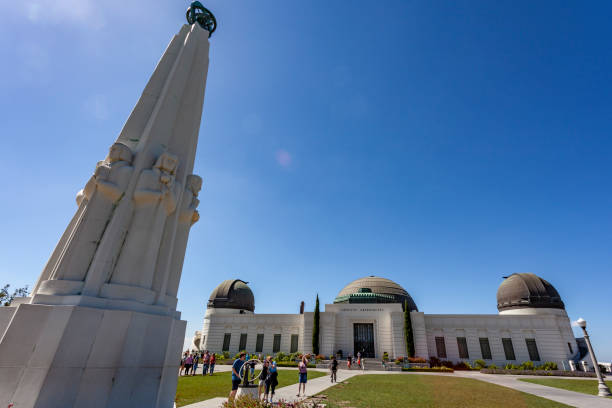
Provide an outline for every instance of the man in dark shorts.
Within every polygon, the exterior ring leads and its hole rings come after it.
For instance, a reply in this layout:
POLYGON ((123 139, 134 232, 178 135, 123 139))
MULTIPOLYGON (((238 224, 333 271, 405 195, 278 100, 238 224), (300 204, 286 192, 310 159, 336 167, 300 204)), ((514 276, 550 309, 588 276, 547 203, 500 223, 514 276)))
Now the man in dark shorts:
POLYGON ((245 362, 246 353, 240 353, 239 358, 235 360, 232 366, 232 389, 229 396, 229 401, 233 400, 236 394, 239 385, 241 381, 239 373, 241 369, 245 362))

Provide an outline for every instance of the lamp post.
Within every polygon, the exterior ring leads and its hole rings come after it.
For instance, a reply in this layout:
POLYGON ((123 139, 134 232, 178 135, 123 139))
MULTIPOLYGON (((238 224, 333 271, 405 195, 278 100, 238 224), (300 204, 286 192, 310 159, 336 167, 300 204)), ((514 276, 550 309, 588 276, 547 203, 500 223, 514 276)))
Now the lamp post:
POLYGON ((592 361, 598 381, 598 388, 599 390, 598 395, 604 397, 612 396, 610 390, 603 380, 596 357, 593 350, 589 337, 588 333, 586 329, 587 323, 584 319, 580 318, 576 322, 578 326, 582 328, 589 352, 591 356, 592 361))

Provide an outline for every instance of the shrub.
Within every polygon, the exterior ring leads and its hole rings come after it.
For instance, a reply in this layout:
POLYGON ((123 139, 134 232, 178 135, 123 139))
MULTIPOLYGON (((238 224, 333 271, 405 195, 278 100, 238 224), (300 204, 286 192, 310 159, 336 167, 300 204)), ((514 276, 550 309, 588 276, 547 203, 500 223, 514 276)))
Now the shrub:
POLYGON ((453 365, 452 361, 444 360, 442 361, 440 361, 440 366, 449 368, 453 368, 454 364, 453 365))
MULTIPOLYGON (((231 401, 228 400, 221 405, 224 408, 266 408, 270 405, 262 401, 255 399, 248 395, 243 395, 231 401)), ((274 403, 274 407, 287 408, 302 408, 306 406, 303 403, 299 402, 288 402, 281 400, 274 403)))
POLYGON ((315 360, 319 361, 321 360, 325 360, 326 358, 326 356, 321 354, 319 354, 315 356, 315 360))
POLYGON ((409 363, 418 364, 422 364, 427 363, 427 360, 421 357, 408 357, 408 361, 409 363))
POLYGON ((478 369, 488 368, 487 367, 487 365, 485 361, 481 359, 478 359, 474 361, 474 367, 478 369))
POLYGON ((293 353, 292 353, 287 356, 289 362, 290 361, 294 361, 302 358, 302 353, 300 352, 295 352, 293 353))
POLYGON ((557 364, 554 362, 546 362, 544 363, 538 367, 536 369, 549 371, 555 370, 559 369, 558 368, 557 364))
POLYGON ((523 375, 552 376, 577 377, 596 377, 595 373, 591 372, 574 371, 554 370, 556 371, 534 370, 510 369, 495 369, 487 368, 482 370, 479 372, 486 374, 500 374, 523 375))
POLYGON ((404 359, 403 357, 399 357, 397 358, 396 358, 394 362, 395 362, 395 364, 399 365, 403 363, 404 359))
POLYGON ((427 367, 411 368, 404 367, 403 366, 402 371, 417 372, 444 372, 451 373, 455 371, 451 368, 445 367, 430 367, 432 368, 427 367))
POLYGON ((454 365, 453 368, 455 370, 471 370, 472 368, 472 366, 467 362, 463 362, 463 361, 454 365))
MULTIPOLYGON (((281 362, 277 362, 277 367, 297 367, 299 363, 295 361, 285 361, 281 362)), ((308 363, 307 366, 309 368, 316 368, 316 365, 311 363, 308 363)))
POLYGON ((436 358, 438 357, 430 357, 429 359, 429 363, 431 367, 435 367, 440 366, 440 359, 436 358))
POLYGON ((520 369, 527 370, 535 370, 535 366, 533 362, 531 361, 525 361, 520 365, 520 369))
POLYGON ((507 363, 504 368, 504 369, 508 370, 510 369, 517 370, 521 368, 517 365, 509 363, 507 363))
POLYGON ((389 357, 388 352, 385 351, 383 354, 383 361, 389 361, 389 357))
POLYGON ((488 368, 494 370, 498 368, 495 364, 490 364, 488 368))
POLYGON ((224 359, 228 359, 230 358, 230 354, 229 351, 223 351, 222 356, 224 359))

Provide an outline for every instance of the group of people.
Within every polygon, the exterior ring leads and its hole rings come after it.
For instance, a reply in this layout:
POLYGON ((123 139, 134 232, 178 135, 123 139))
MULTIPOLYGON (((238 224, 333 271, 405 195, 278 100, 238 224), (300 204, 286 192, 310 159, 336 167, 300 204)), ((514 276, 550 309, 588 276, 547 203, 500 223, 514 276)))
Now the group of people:
POLYGON ((213 375, 216 362, 216 357, 214 353, 211 353, 207 350, 203 352, 193 352, 185 351, 181 359, 179 375, 195 375, 200 362, 202 365, 202 375, 213 375))
MULTIPOLYGON (((258 393, 259 399, 265 402, 272 402, 278 382, 278 371, 277 364, 270 355, 263 362, 263 366, 259 378, 259 384, 258 393)), ((241 381, 241 376, 244 377, 244 372, 240 372, 251 356, 243 352, 239 356, 232 365, 232 389, 229 396, 230 401, 234 399, 241 381)), ((301 395, 305 396, 305 389, 307 381, 307 368, 308 360, 304 355, 298 365, 298 397, 301 395)), ((251 370, 251 377, 255 369, 254 364, 248 368, 244 367, 251 370)))
POLYGON ((356 368, 364 369, 363 359, 361 358, 361 354, 359 351, 357 354, 356 360, 354 356, 349 355, 347 359, 347 367, 349 370, 354 366, 356 366, 356 368))

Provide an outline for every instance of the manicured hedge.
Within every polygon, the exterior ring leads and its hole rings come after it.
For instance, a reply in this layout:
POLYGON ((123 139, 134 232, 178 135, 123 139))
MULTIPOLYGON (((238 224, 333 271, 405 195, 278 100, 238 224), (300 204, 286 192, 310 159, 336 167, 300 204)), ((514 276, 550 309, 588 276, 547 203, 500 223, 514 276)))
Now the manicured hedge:
POLYGON ((574 371, 554 370, 532 370, 510 369, 481 369, 480 372, 487 374, 500 374, 523 375, 550 376, 580 377, 596 377, 595 373, 591 372, 574 371))
POLYGON ((404 367, 403 366, 402 371, 413 372, 437 372, 452 373, 455 371, 451 368, 445 367, 437 367, 429 368, 425 367, 419 368, 408 368, 404 367))
MULTIPOLYGON (((298 362, 292 361, 286 362, 288 361, 284 361, 282 362, 278 362, 276 363, 277 367, 296 367, 298 366, 298 362)), ((307 366, 309 368, 316 368, 316 365, 311 363, 308 363, 307 366)))

